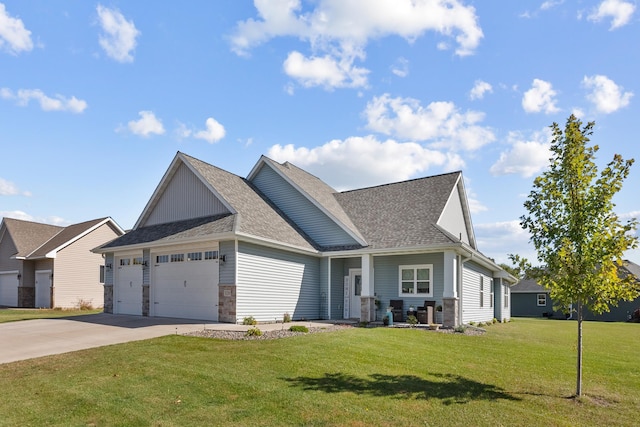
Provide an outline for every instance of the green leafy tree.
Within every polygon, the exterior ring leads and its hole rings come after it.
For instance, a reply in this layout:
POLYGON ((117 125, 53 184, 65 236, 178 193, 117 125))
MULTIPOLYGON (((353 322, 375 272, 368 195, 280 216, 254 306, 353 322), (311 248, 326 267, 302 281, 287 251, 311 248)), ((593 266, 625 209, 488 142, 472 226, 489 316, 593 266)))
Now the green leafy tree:
MULTIPOLYGON (((540 284, 548 288, 556 306, 562 308, 572 307, 576 317, 578 328, 576 397, 582 396, 582 332, 583 310, 588 309, 592 312, 598 314, 608 311, 610 306, 616 306, 620 300, 631 300, 639 295, 638 285, 628 277, 619 277, 618 272, 624 251, 637 247, 638 239, 633 233, 637 226, 637 219, 632 219, 623 224, 614 211, 613 196, 622 188, 622 184, 628 175, 634 160, 625 160, 617 153, 611 162, 599 173, 594 161, 598 146, 587 147, 595 123, 590 122, 583 127, 581 121, 571 114, 563 131, 555 122, 551 127, 553 136, 549 169, 535 179, 532 190, 524 204, 528 214, 521 217, 521 226, 530 232, 531 238, 537 252, 537 259, 544 267, 535 270, 532 274, 540 284)), ((520 260, 521 265, 527 264, 526 260, 520 260)))

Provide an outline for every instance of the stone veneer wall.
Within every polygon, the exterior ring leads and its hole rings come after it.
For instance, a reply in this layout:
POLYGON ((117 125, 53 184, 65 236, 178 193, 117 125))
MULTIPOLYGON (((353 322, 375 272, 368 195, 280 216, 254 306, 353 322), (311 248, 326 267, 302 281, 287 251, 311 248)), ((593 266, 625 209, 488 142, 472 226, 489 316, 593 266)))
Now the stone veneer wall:
POLYGON ((375 297, 367 297, 363 296, 360 298, 361 304, 361 313, 360 320, 364 322, 372 322, 376 320, 376 316, 375 297))
POLYGON ((149 285, 142 285, 142 315, 145 316, 149 316, 150 298, 150 289, 149 285))
POLYGON ((443 298, 443 327, 454 327, 459 326, 458 309, 458 302, 459 302, 457 298, 443 298))
POLYGON ((18 286, 18 307, 31 308, 35 307, 35 287, 26 287, 18 286))
POLYGON ((236 323, 236 285, 224 285, 220 284, 219 288, 218 321, 228 323, 236 323))
POLYGON ((104 305, 103 312, 108 313, 112 314, 113 312, 113 286, 111 285, 106 285, 105 283, 104 288, 104 305))

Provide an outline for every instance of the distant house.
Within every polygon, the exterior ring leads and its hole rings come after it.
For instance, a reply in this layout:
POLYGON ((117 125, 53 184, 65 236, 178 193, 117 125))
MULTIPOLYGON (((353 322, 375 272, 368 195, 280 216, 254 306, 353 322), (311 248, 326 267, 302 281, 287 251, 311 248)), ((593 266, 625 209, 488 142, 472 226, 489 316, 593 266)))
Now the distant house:
POLYGON ((236 323, 249 316, 263 322, 281 320, 286 312, 294 319, 355 319, 363 321, 380 320, 389 305, 402 305, 399 315, 405 320, 410 309, 426 305, 443 306, 441 322, 447 325, 510 318, 510 286, 516 279, 477 250, 462 174, 458 172, 339 193, 316 177, 290 163, 279 163, 262 156, 247 177, 243 178, 180 152, 174 158, 132 230, 123 236, 96 249, 106 260, 105 293, 105 311, 138 315, 187 318, 236 323))
POLYGON ((100 255, 90 252, 93 248, 123 235, 124 231, 110 218, 103 218, 63 227, 8 218, 3 218, 0 227, 0 305, 12 307, 73 308, 83 301, 97 307, 102 307, 104 294, 102 275, 104 268, 104 261, 100 255))
MULTIPOLYGON (((511 314, 515 317, 550 317, 563 319, 567 317, 562 311, 553 311, 553 302, 549 294, 549 290, 538 284, 535 280, 529 279, 523 279, 511 288, 512 298, 512 303, 511 314)), ((621 301, 617 307, 611 307, 609 312, 604 313, 600 315, 596 315, 587 310, 584 312, 584 320, 615 321, 625 321, 629 319, 634 311, 640 308, 640 297, 632 301, 621 301)), ((624 275, 632 275, 640 282, 640 266, 628 260, 619 268, 619 274, 624 275)))

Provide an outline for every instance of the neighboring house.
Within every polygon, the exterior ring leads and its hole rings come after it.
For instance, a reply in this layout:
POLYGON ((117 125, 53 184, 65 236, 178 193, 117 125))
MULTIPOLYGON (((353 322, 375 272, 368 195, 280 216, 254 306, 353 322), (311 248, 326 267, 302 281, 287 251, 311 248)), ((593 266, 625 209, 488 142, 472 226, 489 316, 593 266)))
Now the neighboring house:
POLYGON ((103 297, 104 293, 102 275, 104 271, 104 261, 101 255, 92 253, 90 249, 123 235, 124 231, 110 218, 103 218, 63 227, 8 218, 4 218, 0 224, 0 305, 9 307, 68 308, 77 307, 82 301, 97 308, 103 306, 103 297))
POLYGON ((339 193, 316 177, 288 162, 281 164, 262 156, 246 179, 179 152, 175 157, 132 230, 123 236, 94 250, 106 257, 105 311, 138 315, 188 318, 237 323, 250 316, 261 322, 281 321, 286 312, 294 319, 358 319, 362 321, 380 320, 391 300, 403 300, 405 314, 411 305, 417 308, 427 301, 443 306, 442 322, 449 326, 476 321, 511 318, 509 285, 517 280, 477 250, 462 174, 458 172, 339 193))
MULTIPOLYGON (((511 314, 515 317, 548 317, 564 319, 568 317, 561 310, 555 311, 553 305, 549 290, 540 285, 534 279, 523 279, 511 288, 512 298, 511 296, 512 303, 511 314)), ((584 311, 584 320, 613 321, 625 321, 630 319, 634 311, 640 308, 640 297, 632 301, 621 301, 617 307, 610 307, 610 312, 606 312, 600 315, 596 315, 587 310, 584 311)), ((623 264, 619 269, 619 274, 625 276, 630 274, 640 281, 640 266, 626 259, 623 264)))

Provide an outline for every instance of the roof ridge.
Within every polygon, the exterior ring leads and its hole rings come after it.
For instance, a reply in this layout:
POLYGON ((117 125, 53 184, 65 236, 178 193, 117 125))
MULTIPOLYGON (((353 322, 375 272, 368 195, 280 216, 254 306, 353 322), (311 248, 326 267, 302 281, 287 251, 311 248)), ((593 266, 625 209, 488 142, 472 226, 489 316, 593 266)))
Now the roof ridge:
POLYGON ((462 174, 461 170, 456 171, 434 175, 424 177, 414 178, 406 180, 387 183, 365 187, 338 192, 338 194, 342 194, 359 191, 372 189, 407 183, 423 180, 433 179, 450 175, 462 174))

